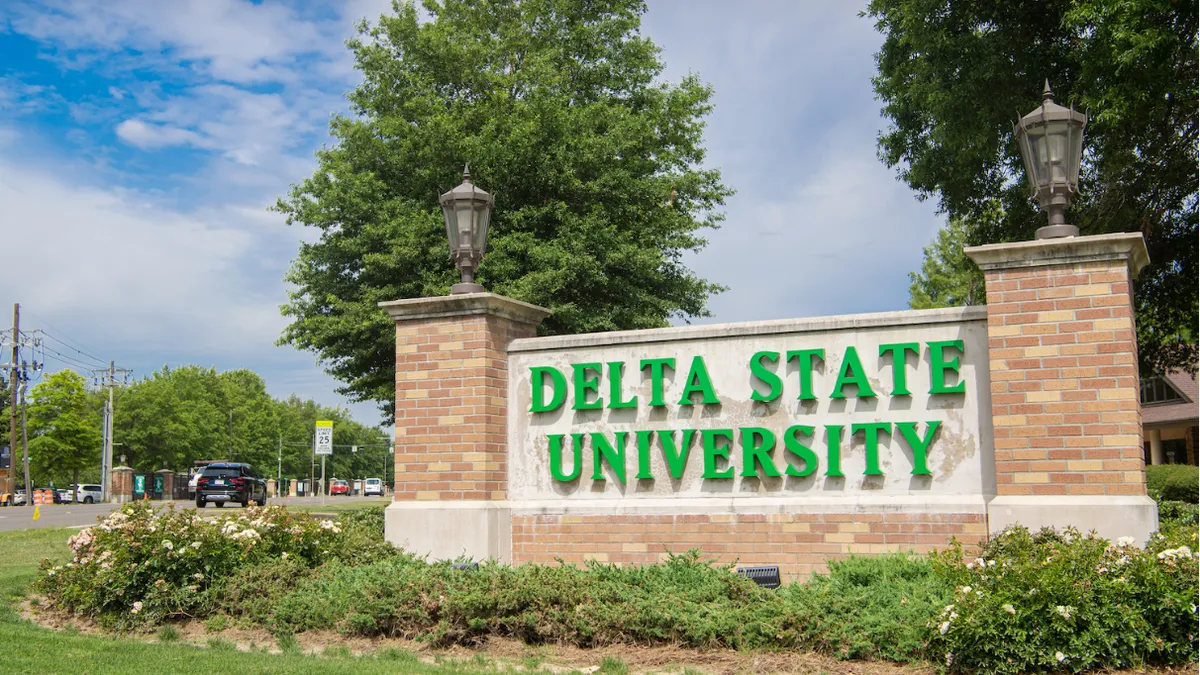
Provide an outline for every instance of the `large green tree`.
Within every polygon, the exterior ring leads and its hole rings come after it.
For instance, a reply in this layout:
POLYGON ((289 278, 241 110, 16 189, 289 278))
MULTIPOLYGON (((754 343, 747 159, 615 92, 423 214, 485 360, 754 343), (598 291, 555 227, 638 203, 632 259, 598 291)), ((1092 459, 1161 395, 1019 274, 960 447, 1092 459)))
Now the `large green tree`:
POLYGON ((972 244, 1028 239, 1045 220, 1029 197, 1020 155, 1012 133, 1013 121, 1039 104, 1044 79, 1050 79, 1058 101, 1089 112, 1081 192, 1067 215, 1086 234, 1136 230, 1144 233, 1152 262, 1138 278, 1135 295, 1139 348, 1144 367, 1196 367, 1196 346, 1190 343, 1197 320, 1197 254, 1198 116, 1197 3, 1172 0, 1041 0, 1035 3, 1006 0, 872 0, 867 12, 884 35, 875 87, 891 125, 880 136, 881 155, 923 197, 936 197, 943 213, 970 224, 967 239, 972 244), (999 203, 1000 219, 983 217, 999 203))
POLYGON ((664 327, 670 318, 705 316, 707 298, 721 288, 696 276, 682 262, 683 255, 706 244, 699 231, 718 224, 727 190, 716 170, 703 170, 702 129, 712 90, 692 75, 673 85, 655 81, 663 70, 658 47, 639 33, 643 0, 426 0, 424 18, 412 3, 396 4, 396 14, 384 16, 349 43, 364 82, 349 95, 353 114, 336 116, 330 125, 334 144, 318 153, 318 169, 276 205, 290 221, 319 229, 318 241, 303 246, 286 280, 296 287, 283 311, 292 320, 280 340, 317 353, 326 370, 345 384, 342 392, 358 400, 376 400, 390 413, 394 394, 394 329, 376 303, 401 298, 443 295, 455 280, 437 196, 457 184, 468 162, 475 182, 496 196, 487 254, 477 278, 491 291, 548 307, 555 313, 541 327, 546 334, 664 327))
POLYGON ((29 391, 27 406, 27 424, 29 436, 29 449, 34 472, 40 480, 64 482, 69 478, 71 484, 79 484, 79 471, 85 471, 89 477, 98 474, 101 447, 100 422, 89 403, 85 379, 71 370, 63 370, 51 375, 29 391))
POLYGON ((345 409, 328 407, 294 396, 281 401, 270 396, 260 375, 245 369, 218 372, 214 369, 188 365, 177 367, 166 367, 130 385, 117 396, 114 437, 118 444, 116 454, 126 456, 128 464, 145 473, 166 467, 179 471, 189 468, 195 460, 224 459, 251 463, 268 477, 279 472, 290 478, 308 478, 313 464, 313 432, 316 420, 333 420, 335 452, 327 461, 327 475, 349 478, 380 477, 392 458, 390 439, 378 429, 357 423, 345 409))

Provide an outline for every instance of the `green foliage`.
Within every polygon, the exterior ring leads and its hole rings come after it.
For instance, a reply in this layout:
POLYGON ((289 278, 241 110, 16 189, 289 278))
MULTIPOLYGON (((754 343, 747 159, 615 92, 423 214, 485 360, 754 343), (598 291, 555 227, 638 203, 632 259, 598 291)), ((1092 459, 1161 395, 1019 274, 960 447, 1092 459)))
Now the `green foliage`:
POLYGON ((177 630, 173 626, 167 625, 163 625, 158 631, 157 636, 160 642, 175 642, 179 640, 180 636, 177 630))
POLYGON ((772 644, 783 606, 779 596, 731 573, 727 568, 712 567, 693 554, 673 557, 664 565, 626 568, 594 563, 584 567, 524 565, 516 568, 487 564, 476 570, 455 570, 445 563, 431 564, 401 556, 368 565, 353 567, 331 562, 320 574, 296 584, 293 591, 274 606, 270 627, 278 631, 299 631, 334 628, 346 634, 377 635, 427 639, 438 645, 470 644, 491 635, 510 636, 532 643, 561 642, 588 647, 619 643, 645 644, 670 643, 700 647, 751 647, 772 644))
POLYGON ((1135 667, 1145 664, 1180 664, 1197 660, 1197 570, 1194 535, 1185 545, 1156 534, 1146 550, 1135 547, 1131 537, 1112 544, 1100 537, 1082 536, 1071 528, 1060 534, 1048 529, 1035 534, 1021 527, 1005 531, 987 543, 978 558, 968 562, 960 546, 933 556, 939 574, 955 586, 954 597, 929 624, 937 630, 932 634, 931 655, 941 654, 952 670, 1005 673, 1135 667))
MULTIPOLYGON (((1196 506, 1184 504, 1178 513, 1164 507, 1163 529, 1142 550, 1130 539, 1111 543, 1075 532, 1008 530, 984 545, 976 559, 958 546, 928 557, 898 554, 831 561, 829 573, 772 592, 692 553, 670 557, 661 565, 625 567, 593 562, 582 567, 482 564, 478 569, 456 570, 448 563, 430 563, 396 550, 371 556, 349 550, 381 532, 382 512, 350 513, 334 524, 269 508, 210 523, 170 511, 155 517, 146 506, 128 506, 118 516, 70 539, 75 558, 63 566, 45 562, 35 587, 59 607, 94 616, 107 625, 129 628, 153 625, 187 613, 217 631, 232 617, 239 625, 264 626, 284 645, 298 645, 293 636, 303 631, 336 630, 347 636, 416 638, 438 646, 477 644, 491 637, 510 637, 532 644, 566 644, 589 648, 615 644, 747 649, 812 649, 842 658, 944 663, 953 671, 1009 673, 1185 664, 1197 660, 1196 600, 1198 591, 1196 506), (200 541, 195 554, 164 545, 165 531, 177 542, 200 541)), ((620 671, 615 661, 601 670, 620 671)))
POLYGON ((597 672, 603 675, 627 675, 629 671, 628 665, 622 660, 616 657, 610 656, 605 656, 601 661, 597 672))
POLYGON ((910 273, 911 284, 909 305, 913 309, 925 309, 986 304, 986 296, 983 275, 978 268, 962 250, 967 244, 967 226, 962 219, 952 219, 936 236, 935 241, 925 248, 921 273, 910 273))
POLYGON ((330 124, 334 145, 317 153, 319 168, 276 204, 290 221, 319 229, 319 241, 303 246, 286 279, 296 287, 283 311, 292 321, 280 340, 317 353, 329 373, 346 384, 342 393, 391 409, 394 396, 394 328, 378 301, 445 294, 458 277, 450 261, 438 195, 458 183, 467 162, 475 183, 496 195, 485 258, 477 278, 491 291, 552 309, 542 331, 554 334, 661 327, 672 317, 707 316, 706 299, 721 288, 696 276, 683 263, 683 254, 704 247, 701 229, 717 226, 727 190, 716 170, 703 170, 702 119, 710 110, 711 89, 691 74, 676 84, 655 84, 663 69, 658 47, 639 33, 644 1, 568 2, 561 0, 449 0, 425 3, 425 18, 412 3, 402 3, 349 43, 363 81, 349 96, 354 114, 336 116, 330 124))
MULTIPOLYGON (((47 376, 45 380, 29 390, 27 416, 32 474, 39 477, 39 484, 44 485, 57 478, 62 486, 77 481, 79 471, 90 469, 99 463, 101 439, 100 432, 101 422, 89 407, 85 380, 73 371, 63 370, 47 376)), ((18 461, 14 461, 13 467, 21 466, 18 461)))
POLYGON ((919 0, 872 0, 867 12, 885 38, 878 55, 875 88, 891 126, 879 136, 880 154, 921 197, 935 197, 949 219, 969 222, 968 240, 974 244, 1031 239, 1036 228, 1046 222, 1029 198, 1020 153, 1011 131, 1015 119, 1038 105, 1044 79, 1049 78, 1059 103, 1089 112, 1080 192, 1067 216, 1086 234, 1131 231, 1145 234, 1151 262, 1138 276, 1136 288, 1138 347, 1146 372, 1185 366, 1195 372, 1197 355, 1193 332, 1198 322, 1196 280, 1200 273, 1197 261, 1198 143, 1200 136, 1198 94, 1197 3, 1150 0, 1048 0, 1034 3, 997 0, 954 2, 919 0), (984 216, 998 204, 1002 217, 994 222, 984 216))
POLYGON ((1167 464, 1167 465, 1146 466, 1147 492, 1157 500, 1176 501, 1192 504, 1200 504, 1200 469, 1194 465, 1167 464))
MULTIPOLYGON (((202 616, 212 612, 223 598, 235 607, 251 606, 280 585, 303 577, 306 570, 328 561, 365 559, 363 553, 351 549, 339 523, 317 519, 276 506, 248 509, 235 516, 204 520, 196 510, 155 509, 147 502, 134 502, 109 515, 95 527, 84 529, 68 540, 74 557, 63 565, 45 561, 35 587, 57 604, 112 626, 126 628, 173 618, 202 616), (251 592, 257 594, 244 604, 235 601, 251 592)), ((361 525, 356 525, 359 531, 352 538, 353 545, 362 542, 361 525)), ((395 548, 386 552, 394 557, 400 554, 395 548)), ((386 553, 377 549, 372 553, 378 557, 386 553)))
POLYGON ((334 421, 334 445, 362 445, 357 454, 340 447, 328 460, 327 473, 333 477, 390 477, 391 451, 390 439, 378 430, 355 422, 344 409, 326 407, 293 396, 281 401, 268 396, 263 378, 248 370, 218 372, 214 369, 188 365, 175 368, 165 367, 122 391, 116 403, 115 432, 130 465, 141 471, 157 470, 165 466, 184 470, 195 460, 224 459, 249 462, 268 474, 273 472, 282 445, 282 469, 285 476, 309 476, 314 423, 321 418, 334 421))
POLYGON ((276 638, 278 646, 281 652, 299 652, 301 647, 295 635, 290 633, 286 634, 281 634, 276 638))
POLYGON ((785 592, 791 610, 807 619, 803 624, 803 642, 844 659, 881 659, 901 662, 919 660, 924 657, 928 638, 927 619, 943 608, 953 589, 934 569, 928 559, 904 554, 854 558, 829 562, 829 575, 817 575, 807 584, 793 584, 785 592))

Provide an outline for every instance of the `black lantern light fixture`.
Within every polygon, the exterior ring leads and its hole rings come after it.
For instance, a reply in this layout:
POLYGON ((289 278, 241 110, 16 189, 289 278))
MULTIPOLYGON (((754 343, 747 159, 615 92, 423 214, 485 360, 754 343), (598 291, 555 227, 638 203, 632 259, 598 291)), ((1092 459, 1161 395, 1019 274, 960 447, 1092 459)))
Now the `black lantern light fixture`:
POLYGON ((1083 130, 1087 120, 1087 115, 1054 103, 1048 79, 1044 88, 1042 105, 1019 120, 1014 129, 1024 161, 1031 197, 1036 198, 1042 210, 1048 214, 1049 224, 1038 229, 1036 235, 1037 240, 1079 235, 1078 227, 1065 223, 1065 211, 1073 196, 1077 193, 1082 156, 1083 130))
POLYGON ((480 264, 485 248, 490 217, 494 202, 492 195, 471 184, 469 166, 464 169, 462 183, 440 197, 452 257, 461 274, 461 282, 452 286, 451 294, 475 293, 485 291, 474 279, 475 271, 480 264))

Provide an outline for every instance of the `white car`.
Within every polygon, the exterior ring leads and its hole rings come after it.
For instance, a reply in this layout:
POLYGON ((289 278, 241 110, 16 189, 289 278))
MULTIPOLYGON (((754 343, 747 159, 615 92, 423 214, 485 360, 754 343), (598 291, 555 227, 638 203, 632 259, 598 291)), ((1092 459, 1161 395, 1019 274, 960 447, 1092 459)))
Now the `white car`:
POLYGON ((83 484, 76 487, 75 502, 79 503, 90 504, 100 502, 102 498, 102 486, 94 484, 83 484))
POLYGON ((384 487, 382 479, 376 478, 369 478, 364 481, 363 494, 365 496, 373 495, 380 496, 384 496, 384 487))

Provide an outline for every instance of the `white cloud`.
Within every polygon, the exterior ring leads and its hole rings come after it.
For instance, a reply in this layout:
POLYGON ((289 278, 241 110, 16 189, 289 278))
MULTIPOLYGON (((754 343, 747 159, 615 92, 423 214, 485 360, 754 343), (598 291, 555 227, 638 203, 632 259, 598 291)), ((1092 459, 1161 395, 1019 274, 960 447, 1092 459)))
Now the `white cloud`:
POLYGON ((164 124, 148 124, 140 120, 133 119, 124 121, 117 125, 116 132, 121 139, 133 145, 143 149, 155 149, 172 146, 189 145, 204 147, 203 138, 198 134, 192 131, 164 124))
POLYGON ((143 62, 161 59, 197 63, 218 80, 245 83, 272 81, 289 76, 288 70, 299 56, 333 51, 326 32, 337 27, 336 23, 304 20, 290 8, 278 2, 249 3, 238 0, 126 0, 96 3, 86 0, 54 0, 41 4, 21 3, 9 7, 11 25, 16 31, 40 40, 56 42, 69 50, 95 50, 105 52, 140 51, 143 62))
POLYGON ((51 312, 94 316, 97 328, 111 338, 135 342, 169 342, 187 335, 196 347, 219 335, 228 335, 226 316, 260 311, 273 318, 274 326, 258 321, 240 324, 232 349, 271 343, 283 323, 274 306, 279 303, 248 296, 239 268, 254 249, 255 239, 249 233, 217 218, 201 218, 160 208, 144 195, 126 191, 67 184, 52 175, 0 158, 0 228, 20 255, 6 264, 0 282, 0 295, 18 298, 51 312))
POLYGON ((669 80, 693 71, 715 88, 705 136, 709 165, 721 168, 724 182, 738 191, 728 201, 723 228, 709 234, 710 247, 687 260, 700 276, 731 287, 710 302, 714 321, 736 321, 899 309, 906 305, 909 271, 919 265, 921 250, 941 222, 931 205, 917 202, 909 188, 875 157, 875 138, 882 123, 870 80, 876 70, 872 56, 882 39, 850 2, 765 3, 755 11, 734 12, 724 1, 696 0, 685 5, 665 2, 651 4, 644 31, 662 48, 669 80))
MULTIPOLYGON (((295 250, 297 230, 281 227, 282 218, 252 204, 218 205, 187 214, 160 204, 155 195, 120 189, 89 186, 73 179, 73 166, 61 172, 36 168, 0 153, 0 227, 12 249, 21 253, 0 267, 0 299, 18 302, 37 317, 24 320, 23 327, 33 329, 43 317, 54 329, 104 359, 112 358, 141 377, 165 364, 198 363, 224 369, 247 367, 263 374, 273 395, 286 396, 292 393, 330 405, 348 405, 334 390, 338 384, 316 367, 313 355, 273 345, 287 321, 277 309, 286 298, 281 276, 295 250)), ((379 420, 375 404, 348 404, 359 420, 369 424, 379 420)), ((62 365, 56 358, 51 369, 62 365)))

